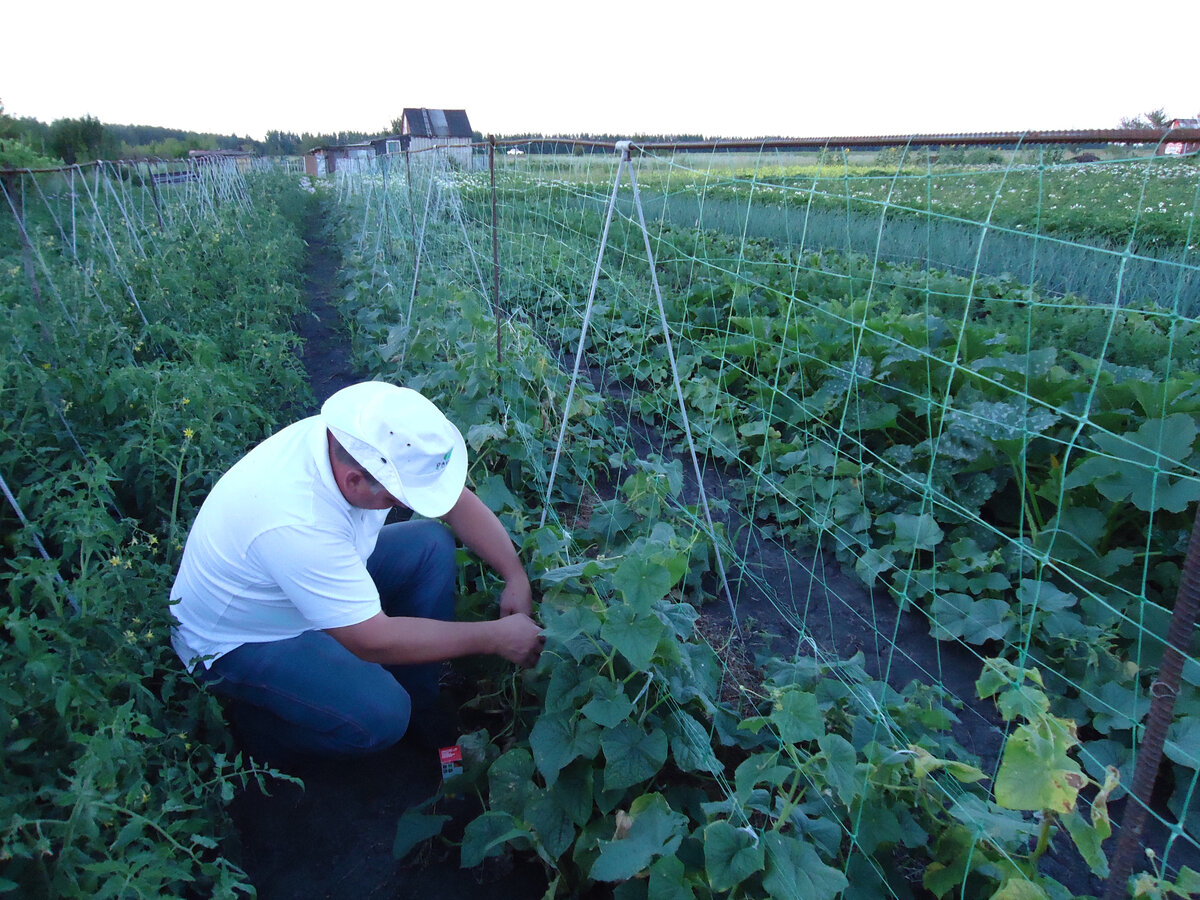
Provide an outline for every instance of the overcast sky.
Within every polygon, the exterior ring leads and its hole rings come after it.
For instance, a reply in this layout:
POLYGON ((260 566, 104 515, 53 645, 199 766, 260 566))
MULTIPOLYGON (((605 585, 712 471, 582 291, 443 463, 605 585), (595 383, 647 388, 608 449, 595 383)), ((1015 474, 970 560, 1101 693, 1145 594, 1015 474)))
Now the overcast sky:
POLYGON ((582 3, 565 0, 520 0, 436 2, 361 0, 305 6, 298 2, 190 3, 136 0, 110 4, 68 0, 50 5, 11 4, 3 16, 4 47, 0 54, 0 98, 8 114, 50 120, 91 114, 108 123, 153 125, 262 138, 268 129, 299 132, 382 131, 406 107, 465 108, 475 129, 484 133, 698 133, 711 136, 817 136, 1118 127, 1120 118, 1163 106, 1170 117, 1200 114, 1200 84, 1194 48, 1200 12, 1197 0, 1107 6, 1059 0, 1009 0, 1003 3, 762 0, 582 3))

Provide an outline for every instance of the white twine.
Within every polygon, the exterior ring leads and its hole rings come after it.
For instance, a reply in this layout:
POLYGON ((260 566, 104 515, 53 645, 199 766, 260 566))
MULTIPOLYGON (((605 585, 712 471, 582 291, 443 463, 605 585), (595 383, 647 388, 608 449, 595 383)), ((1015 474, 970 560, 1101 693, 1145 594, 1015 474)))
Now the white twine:
POLYGON ((630 153, 630 141, 621 141, 616 146, 621 156, 608 206, 594 273, 579 338, 574 366, 550 473, 545 502, 539 525, 544 526, 549 508, 551 493, 564 440, 573 397, 578 378, 585 341, 594 303, 594 298, 617 196, 622 170, 628 167, 639 224, 643 235, 654 293, 658 305, 666 350, 670 365, 684 431, 696 477, 699 498, 716 559, 718 571, 734 624, 740 637, 741 631, 709 505, 687 413, 663 300, 655 269, 655 263, 630 153))

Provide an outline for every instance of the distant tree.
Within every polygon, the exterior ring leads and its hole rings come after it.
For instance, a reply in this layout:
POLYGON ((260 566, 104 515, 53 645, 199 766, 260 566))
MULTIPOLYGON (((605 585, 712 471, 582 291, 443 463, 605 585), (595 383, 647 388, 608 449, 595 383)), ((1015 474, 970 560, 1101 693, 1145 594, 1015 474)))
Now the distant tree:
POLYGON ((390 134, 401 134, 403 131, 403 114, 400 117, 394 118, 390 121, 390 134))
POLYGON ((94 160, 101 157, 104 140, 104 127, 98 119, 89 114, 79 119, 58 119, 51 124, 50 139, 50 150, 69 164, 94 160))
POLYGON ((1138 116, 1122 118, 1120 127, 1126 129, 1162 129, 1168 127, 1172 117, 1167 115, 1164 108, 1158 108, 1138 116))
POLYGON ((273 130, 267 132, 262 146, 264 155, 275 156, 283 156, 298 155, 302 153, 301 146, 301 137, 295 133, 273 130))
POLYGON ((0 170, 9 169, 35 169, 56 167, 62 164, 62 160, 49 157, 35 149, 30 143, 21 127, 21 123, 4 114, 3 104, 0 100, 0 170))
MULTIPOLYGON (((5 114, 3 103, 0 101, 0 139, 14 139, 34 150, 36 155, 43 159, 48 158, 46 149, 49 126, 35 119, 29 117, 15 118, 5 114)), ((61 160, 54 163, 60 164, 61 160)))

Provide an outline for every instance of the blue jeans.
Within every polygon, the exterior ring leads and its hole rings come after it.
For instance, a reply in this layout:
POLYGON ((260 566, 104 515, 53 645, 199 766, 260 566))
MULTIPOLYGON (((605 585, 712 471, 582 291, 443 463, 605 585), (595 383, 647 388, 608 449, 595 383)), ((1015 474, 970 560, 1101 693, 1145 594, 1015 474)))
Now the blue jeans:
MULTIPOLYGON (((386 667, 360 659, 324 631, 309 631, 289 640, 245 644, 215 660, 208 670, 198 666, 197 677, 226 701, 243 749, 255 757, 275 762, 299 756, 351 757, 379 751, 398 742, 405 733, 411 718, 433 704, 438 694, 441 663, 386 667)), ((382 529, 367 568, 379 591, 385 615, 453 620, 456 571, 454 535, 436 520, 391 524, 382 529)))

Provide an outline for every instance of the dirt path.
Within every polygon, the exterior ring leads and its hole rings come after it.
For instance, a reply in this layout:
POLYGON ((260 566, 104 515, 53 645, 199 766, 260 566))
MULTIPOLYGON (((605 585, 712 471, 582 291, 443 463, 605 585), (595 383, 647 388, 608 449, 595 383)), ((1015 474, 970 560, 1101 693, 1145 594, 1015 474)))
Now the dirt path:
POLYGON ((296 318, 296 330, 305 343, 301 358, 318 405, 334 392, 360 379, 363 375, 353 370, 348 338, 334 299, 337 295, 340 260, 322 233, 321 206, 314 202, 305 223, 305 238, 308 248, 304 271, 305 291, 309 312, 296 318))

